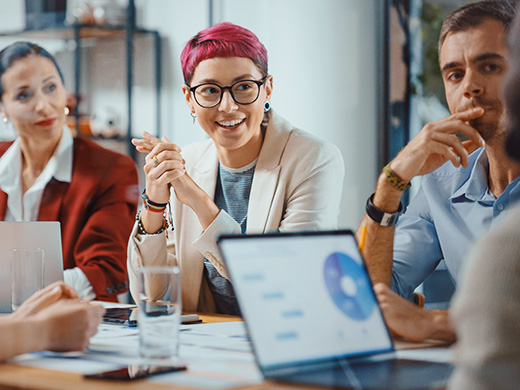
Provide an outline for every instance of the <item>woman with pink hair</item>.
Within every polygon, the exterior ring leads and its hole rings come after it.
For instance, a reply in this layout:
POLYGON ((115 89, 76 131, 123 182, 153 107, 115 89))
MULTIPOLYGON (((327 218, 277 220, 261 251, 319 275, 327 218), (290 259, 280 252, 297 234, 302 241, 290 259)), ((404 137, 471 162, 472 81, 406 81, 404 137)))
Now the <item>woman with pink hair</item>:
POLYGON ((268 72, 267 50, 251 31, 230 23, 221 23, 197 33, 186 45, 180 57, 185 82, 182 89, 192 116, 210 138, 182 149, 164 137, 160 140, 146 133, 133 141, 138 151, 147 153, 145 167, 146 189, 143 193, 143 208, 139 214, 129 242, 128 263, 132 295, 137 299, 136 272, 142 265, 179 265, 181 269, 183 310, 240 314, 239 308, 216 242, 220 234, 336 229, 344 174, 343 160, 337 147, 316 138, 294 127, 271 109, 273 78, 268 72), (173 219, 168 218, 167 204, 171 204, 173 219))

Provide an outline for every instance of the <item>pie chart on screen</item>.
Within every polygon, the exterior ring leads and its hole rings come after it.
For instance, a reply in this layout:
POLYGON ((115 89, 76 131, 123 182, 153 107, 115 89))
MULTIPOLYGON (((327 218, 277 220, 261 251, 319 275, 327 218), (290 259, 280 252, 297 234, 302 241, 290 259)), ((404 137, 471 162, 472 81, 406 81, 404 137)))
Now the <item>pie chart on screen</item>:
POLYGON ((324 264, 323 273, 328 292, 337 308, 350 318, 356 320, 363 320, 369 317, 374 309, 376 302, 371 290, 370 281, 366 272, 356 261, 346 254, 339 252, 335 252, 328 256, 324 264))

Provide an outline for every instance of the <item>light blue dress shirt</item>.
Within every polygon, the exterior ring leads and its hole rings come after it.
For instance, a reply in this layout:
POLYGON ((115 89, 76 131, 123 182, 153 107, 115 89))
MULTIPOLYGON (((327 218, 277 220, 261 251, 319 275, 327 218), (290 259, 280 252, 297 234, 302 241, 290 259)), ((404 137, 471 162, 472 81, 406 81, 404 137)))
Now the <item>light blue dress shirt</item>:
POLYGON ((392 282, 392 289, 404 297, 408 297, 414 290, 436 267, 443 258, 448 271, 455 285, 460 278, 467 255, 471 247, 479 237, 504 220, 511 205, 520 200, 520 176, 511 182, 497 199, 488 188, 488 158, 484 149, 480 148, 470 155, 468 167, 456 168, 449 162, 430 174, 424 176, 419 191, 403 215, 399 219, 394 240, 394 256, 392 282))

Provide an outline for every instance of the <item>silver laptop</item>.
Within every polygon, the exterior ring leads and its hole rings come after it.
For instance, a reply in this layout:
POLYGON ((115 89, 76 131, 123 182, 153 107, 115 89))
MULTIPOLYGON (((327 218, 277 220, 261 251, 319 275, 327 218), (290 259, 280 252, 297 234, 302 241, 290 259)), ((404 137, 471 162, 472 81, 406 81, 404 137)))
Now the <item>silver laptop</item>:
POLYGON ((2 271, 0 273, 0 313, 11 313, 10 253, 10 248, 44 248, 44 286, 56 281, 63 280, 63 267, 62 250, 60 228, 60 223, 55 221, 50 222, 39 221, 37 222, 0 222, 0 266, 2 271))
POLYGON ((238 300, 251 340, 257 363, 265 378, 279 381, 339 388, 425 389, 445 386, 452 370, 450 364, 397 359, 393 353, 393 343, 381 312, 366 269, 352 231, 340 231, 222 236, 218 242, 238 300))

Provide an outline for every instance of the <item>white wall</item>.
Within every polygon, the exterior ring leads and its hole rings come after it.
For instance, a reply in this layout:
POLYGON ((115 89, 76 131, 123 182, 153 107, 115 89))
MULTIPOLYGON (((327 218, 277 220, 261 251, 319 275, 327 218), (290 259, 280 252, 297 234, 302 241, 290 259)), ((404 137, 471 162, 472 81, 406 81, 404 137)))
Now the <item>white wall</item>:
MULTIPOLYGON (((346 171, 340 226, 355 229, 364 212, 365 199, 374 189, 376 177, 378 110, 378 29, 376 11, 380 0, 214 0, 214 22, 228 21, 242 25, 256 33, 268 50, 270 72, 274 77, 273 107, 294 125, 335 143, 343 153, 346 171)), ((137 0, 139 19, 144 27, 158 30, 163 38, 163 75, 162 114, 163 134, 181 146, 206 136, 197 124, 193 125, 181 89, 183 81, 179 61, 180 53, 186 42, 199 31, 208 26, 209 12, 208 0, 137 0)), ((84 71, 92 77, 85 89, 89 96, 96 96, 89 103, 93 111, 109 104, 118 107, 124 115, 126 105, 124 69, 124 46, 116 42, 98 42, 94 49, 89 49, 84 71)), ((155 123, 152 45, 149 40, 141 39, 136 44, 136 76, 134 92, 134 134, 138 135, 143 130, 154 131, 155 123)), ((6 9, 8 0, 0 0, 0 9, 6 9)), ((3 11, 0 15, 0 27, 5 17, 3 11)))

